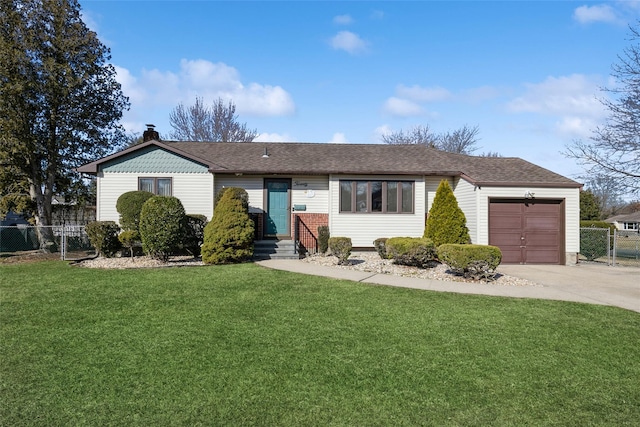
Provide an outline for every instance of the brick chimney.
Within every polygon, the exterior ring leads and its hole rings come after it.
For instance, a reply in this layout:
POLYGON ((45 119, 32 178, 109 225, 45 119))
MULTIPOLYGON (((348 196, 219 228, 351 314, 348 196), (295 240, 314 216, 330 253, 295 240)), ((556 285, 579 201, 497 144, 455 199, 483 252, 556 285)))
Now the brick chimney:
POLYGON ((151 140, 155 140, 160 141, 159 133, 155 130, 155 125, 151 124, 146 124, 147 128, 148 129, 143 132, 143 142, 146 142, 151 140))

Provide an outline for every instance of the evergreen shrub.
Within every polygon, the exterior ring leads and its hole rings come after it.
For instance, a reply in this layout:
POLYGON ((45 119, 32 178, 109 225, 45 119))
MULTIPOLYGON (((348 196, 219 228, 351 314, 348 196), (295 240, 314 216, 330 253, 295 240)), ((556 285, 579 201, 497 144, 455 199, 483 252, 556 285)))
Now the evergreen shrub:
POLYGON ((146 201, 143 206, 141 211, 139 229, 143 249, 145 253, 156 259, 167 261, 170 255, 177 251, 182 240, 184 219, 185 215, 184 207, 178 198, 171 196, 153 196, 146 201))
POLYGON ((117 200, 116 205, 116 209, 120 216, 120 227, 124 230, 132 230, 138 233, 142 207, 148 199, 154 196, 153 193, 145 191, 130 191, 122 194, 117 200))
POLYGON ((248 213, 249 203, 249 197, 247 192, 245 189, 237 187, 225 187, 219 190, 214 199, 214 211, 217 207, 219 202, 223 195, 227 192, 231 192, 233 197, 241 201, 243 207, 248 213))
POLYGON ((330 234, 329 227, 324 225, 318 227, 318 248, 320 253, 324 254, 327 252, 328 248, 328 243, 330 236, 330 234))
POLYGON ((339 265, 349 265, 348 259, 351 253, 352 247, 352 242, 350 238, 346 237, 331 237, 328 241, 328 246, 331 254, 337 257, 339 265))
POLYGON ((446 180, 442 180, 437 190, 430 210, 427 218, 424 237, 431 239, 436 247, 448 243, 456 243, 461 244, 470 243, 470 238, 468 229, 466 225, 466 218, 459 206, 454 194, 446 180))
POLYGON ((120 227, 113 221, 94 221, 86 225, 85 230, 93 247, 95 247, 97 254, 108 258, 113 256, 121 249, 121 245, 118 239, 118 234, 120 227))
POLYGON ((215 206, 213 218, 206 226, 204 230, 204 242, 202 246, 202 261, 207 264, 224 264, 241 262, 250 259, 253 255, 254 223, 248 213, 248 203, 244 202, 242 192, 230 191, 227 187, 215 206))
POLYGON ((616 229, 615 225, 604 221, 584 220, 580 222, 580 253, 589 261, 593 261, 597 259, 608 255, 608 248, 613 250, 613 240, 609 237, 616 229))
POLYGON ((394 237, 386 240, 386 249, 389 257, 393 259, 395 264, 425 268, 430 268, 434 267, 438 264, 436 248, 432 240, 425 238, 399 237, 394 237))
POLYGON ((495 246, 486 245, 464 244, 444 244, 439 246, 437 251, 439 260, 449 266, 450 270, 459 275, 476 280, 493 280, 496 274, 495 270, 499 265, 502 258, 502 254, 499 248, 495 246))
POLYGON ((386 243, 388 239, 389 238, 379 238, 375 240, 374 239, 373 245, 381 259, 389 259, 390 257, 386 247, 386 243))

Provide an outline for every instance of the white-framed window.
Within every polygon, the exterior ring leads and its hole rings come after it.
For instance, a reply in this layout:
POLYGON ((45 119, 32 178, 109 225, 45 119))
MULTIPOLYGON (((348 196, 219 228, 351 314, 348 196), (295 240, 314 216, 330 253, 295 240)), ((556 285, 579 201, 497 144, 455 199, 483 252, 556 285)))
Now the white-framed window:
POLYGON ((146 191, 162 196, 172 196, 172 178, 168 177, 159 178, 157 177, 139 177, 138 180, 138 189, 141 191, 146 191))
POLYGON ((357 180, 340 180, 339 185, 340 212, 347 213, 381 213, 410 214, 414 213, 414 193, 415 183, 411 181, 357 180))
POLYGON ((639 231, 639 229, 640 223, 636 222, 624 222, 623 225, 623 229, 626 230, 635 231, 639 231))

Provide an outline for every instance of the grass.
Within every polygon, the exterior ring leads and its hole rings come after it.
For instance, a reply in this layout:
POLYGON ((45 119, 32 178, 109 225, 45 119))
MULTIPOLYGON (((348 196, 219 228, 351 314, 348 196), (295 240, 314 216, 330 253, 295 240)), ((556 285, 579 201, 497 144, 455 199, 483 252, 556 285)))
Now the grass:
POLYGON ((382 287, 269 270, 250 264, 232 266, 112 271, 80 269, 56 261, 34 264, 0 266, 0 426, 43 425, 501 425, 636 425, 640 417, 640 315, 617 308, 561 302, 450 294, 382 287))

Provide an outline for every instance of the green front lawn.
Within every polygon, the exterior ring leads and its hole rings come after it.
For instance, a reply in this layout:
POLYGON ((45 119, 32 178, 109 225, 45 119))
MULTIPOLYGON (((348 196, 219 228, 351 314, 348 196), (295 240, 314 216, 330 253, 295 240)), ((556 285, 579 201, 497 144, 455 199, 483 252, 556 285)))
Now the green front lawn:
POLYGON ((0 265, 0 426, 40 425, 320 425, 545 425, 637 425, 640 415, 640 314, 616 308, 560 302, 472 296, 373 286, 264 269, 254 265, 111 271, 80 269, 58 261, 26 265, 0 265))

